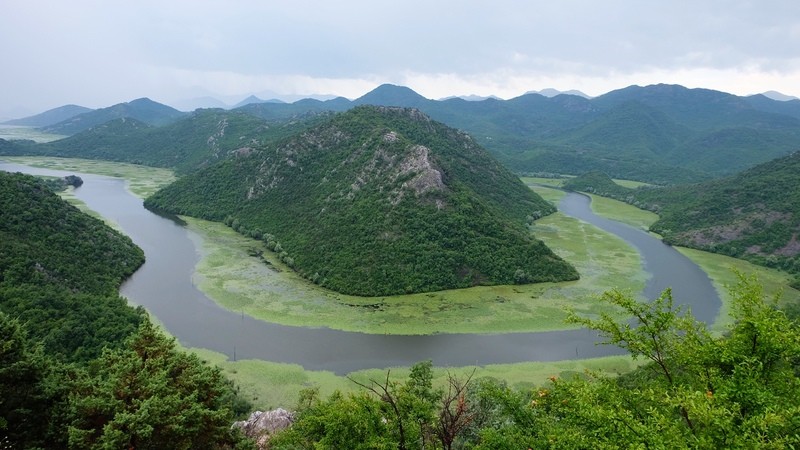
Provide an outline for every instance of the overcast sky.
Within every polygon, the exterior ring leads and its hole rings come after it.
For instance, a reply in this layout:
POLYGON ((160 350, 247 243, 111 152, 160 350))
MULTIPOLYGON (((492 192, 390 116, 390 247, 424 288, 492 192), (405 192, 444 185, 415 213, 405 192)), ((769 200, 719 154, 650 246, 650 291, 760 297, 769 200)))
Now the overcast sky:
POLYGON ((403 84, 429 98, 474 94, 511 98, 541 88, 577 89, 594 96, 633 84, 673 83, 746 95, 772 90, 800 97, 800 0, 709 1, 699 0, 558 0, 544 1, 396 0, 246 1, 106 0, 3 0, 0 16, 0 116, 37 112, 70 103, 97 108, 145 96, 166 104, 208 95, 233 103, 253 93, 259 96, 329 94, 355 98, 383 83, 403 84))

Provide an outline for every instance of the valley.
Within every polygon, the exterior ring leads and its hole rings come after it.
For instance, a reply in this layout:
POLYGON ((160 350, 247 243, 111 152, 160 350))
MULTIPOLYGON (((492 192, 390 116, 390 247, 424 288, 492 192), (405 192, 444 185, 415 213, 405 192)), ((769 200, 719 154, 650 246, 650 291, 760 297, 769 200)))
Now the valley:
MULTIPOLYGON (((143 323, 123 344, 149 338, 179 346, 178 352, 236 385, 228 412, 289 406, 311 394, 317 406, 360 397, 385 376, 385 389, 410 383, 423 372, 437 388, 477 376, 480 395, 527 396, 566 386, 621 389, 654 368, 626 343, 638 329, 603 335, 624 337, 613 345, 599 345, 597 332, 622 325, 635 310, 642 329, 651 329, 648 313, 669 319, 686 347, 697 341, 708 350, 721 343, 734 350, 736 333, 748 333, 750 320, 772 320, 780 326, 769 333, 792 333, 787 317, 796 317, 800 303, 794 242, 795 154, 787 155, 729 176, 725 171, 757 162, 734 157, 729 168, 717 172, 664 166, 667 154, 648 160, 628 147, 621 124, 628 120, 648 130, 638 145, 661 147, 667 135, 692 141, 700 135, 664 114, 709 114, 672 109, 650 98, 638 105, 622 103, 600 113, 550 150, 567 157, 568 147, 606 138, 606 150, 619 145, 617 171, 579 173, 594 156, 609 164, 610 155, 592 144, 592 158, 570 162, 568 172, 531 172, 479 146, 470 135, 447 126, 414 109, 356 105, 336 114, 322 111, 264 122, 251 112, 211 110, 178 115, 146 99, 92 114, 93 120, 145 105, 142 120, 123 116, 80 131, 80 119, 52 129, 69 130, 70 137, 49 142, 48 135, 31 134, 32 141, 0 140, 3 169, 31 171, 51 176, 80 175, 83 185, 60 192, 60 197, 126 235, 145 253, 145 263, 118 288, 143 323), (725 243, 729 226, 738 227, 749 246, 725 243), (617 178, 633 166, 648 167, 636 181, 617 178), (708 252, 704 248, 787 270, 781 271, 708 252), (699 322, 681 320, 672 308, 688 308, 699 322), (758 301, 763 314, 743 309, 743 301, 758 301), (761 287, 779 309, 764 304, 761 287), (675 186, 659 186, 672 173, 675 186), (706 248, 685 239, 700 236, 706 248), (145 117, 155 110, 163 119, 145 117), (701 184, 681 184, 710 178, 701 184)), ((27 276, 47 280, 58 275, 34 261, 27 276)), ((13 292, 18 266, 11 265, 3 286, 13 292)), ((751 112, 734 118, 741 123, 767 116, 751 112)), ((109 342, 118 345, 131 330, 125 327, 109 342)), ((75 325, 52 328, 56 334, 80 330, 75 325)), ((111 332, 93 322, 86 331, 111 332)), ((602 110, 609 107, 608 98, 592 103, 602 110)), ((658 98, 664 86, 643 92, 658 98)), ((674 90, 673 94, 707 95, 703 92, 674 90)), ((75 390, 63 402, 82 401, 75 390)), ((24 129, 9 132, 9 136, 26 136, 24 129)))
MULTIPOLYGON (((534 233, 575 264, 583 275, 580 281, 557 284, 483 287, 408 296, 371 298, 349 297, 326 291, 287 270, 276 272, 251 252, 264 243, 244 237, 221 224, 185 217, 193 243, 202 256, 182 277, 192 281, 209 297, 239 318, 237 328, 250 316, 287 325, 311 327, 327 327, 380 334, 513 333, 563 329, 566 306, 590 314, 597 305, 594 300, 600 292, 616 287, 636 292, 641 291, 647 279, 638 253, 626 243, 590 225, 557 213, 534 223, 534 233)), ((249 354, 245 344, 216 344, 227 333, 215 326, 214 345, 180 339, 188 347, 217 348, 227 355, 221 359, 214 351, 196 350, 226 369, 231 376, 250 388, 254 398, 266 405, 279 405, 278 399, 295 395, 299 385, 292 382, 270 394, 256 379, 303 370, 286 362, 258 362, 249 354)), ((142 167, 84 161, 35 158, 11 158, 21 163, 80 172, 97 172, 132 180, 131 190, 141 196, 170 181, 170 175, 142 167)), ((783 289, 790 278, 780 273, 721 256, 686 250, 711 276, 717 291, 724 293, 734 278, 731 268, 758 274, 770 293, 783 289)), ((488 361, 480 363, 480 373, 523 382, 512 374, 538 367, 542 374, 573 370, 579 372, 581 367, 602 367, 614 371, 627 371, 630 363, 621 357, 563 363, 530 363, 498 364, 488 361)), ((646 226, 653 215, 616 201, 596 197, 594 202, 607 217, 628 219, 637 229, 646 226)), ((356 369, 322 365, 293 380, 318 380, 327 392, 348 383, 340 376, 356 369), (333 368, 340 375, 324 374, 333 368)), ((139 295, 164 298, 163 302, 171 302, 170 297, 198 297, 164 289, 145 280, 148 291, 139 295)), ((539 185, 533 188, 548 201, 557 202, 564 198, 564 192, 539 185)), ((156 305, 146 305, 167 330, 175 333, 156 305)), ((448 345, 448 353, 456 351, 453 343, 463 341, 465 355, 477 346, 469 340, 459 338, 448 345)), ((201 299, 199 305, 178 307, 179 315, 190 309, 196 314, 207 307, 201 299)), ((266 249, 265 256, 273 267, 281 268, 281 262, 266 249)), ((798 302, 797 291, 786 289, 785 302, 798 302)), ((463 362, 445 362, 442 367, 469 366, 463 362)), ((355 376, 377 373, 373 370, 350 373, 355 376)), ((402 365, 425 357, 417 354, 402 365)), ((289 337, 293 347, 303 339, 289 337)), ((244 341, 259 342, 258 338, 249 337, 244 341)), ((165 269, 157 266, 156 273, 175 268, 165 269)), ((728 309, 723 293, 723 311, 728 309)), ((490 345, 494 350, 506 344, 490 345)), ((354 344, 344 346, 350 353, 354 344)), ((467 361, 478 360, 473 356, 467 356, 467 361)), ((388 363, 376 363, 380 368, 388 363)))

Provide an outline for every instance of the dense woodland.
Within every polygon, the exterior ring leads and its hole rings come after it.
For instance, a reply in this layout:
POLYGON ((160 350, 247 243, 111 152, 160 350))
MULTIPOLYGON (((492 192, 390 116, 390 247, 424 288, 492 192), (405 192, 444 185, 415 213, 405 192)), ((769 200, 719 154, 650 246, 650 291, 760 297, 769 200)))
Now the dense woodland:
POLYGON ((58 198, 43 182, 29 175, 0 173, 0 445, 4 448, 234 448, 242 439, 229 429, 235 414, 246 413, 250 406, 238 398, 232 384, 215 369, 177 348, 175 342, 153 327, 144 310, 131 308, 118 294, 119 284, 143 263, 143 253, 128 238, 58 198))
POLYGON ((292 268, 322 286, 344 293, 373 296, 431 291, 487 284, 508 284, 577 279, 577 271, 531 235, 525 223, 554 212, 554 207, 535 194, 464 134, 436 122, 415 110, 364 106, 345 112, 299 135, 186 176, 146 200, 145 207, 214 220, 224 220, 239 231, 265 241, 292 268))

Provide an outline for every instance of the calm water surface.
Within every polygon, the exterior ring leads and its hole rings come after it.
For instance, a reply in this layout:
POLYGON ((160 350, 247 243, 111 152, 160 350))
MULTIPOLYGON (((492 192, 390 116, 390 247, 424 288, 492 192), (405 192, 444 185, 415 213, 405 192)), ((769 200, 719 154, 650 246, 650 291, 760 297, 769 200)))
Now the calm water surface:
MULTIPOLYGON (((596 357, 623 353, 615 347, 595 345, 597 334, 587 330, 487 335, 483 334, 443 334, 427 336, 376 335, 319 328, 292 327, 268 323, 222 309, 195 287, 191 279, 199 254, 192 240, 200 238, 175 222, 144 209, 143 202, 128 191, 124 180, 89 174, 78 174, 85 182, 75 191, 75 196, 109 220, 117 223, 145 253, 147 261, 121 288, 121 294, 135 304, 144 306, 185 346, 211 349, 226 354, 232 359, 254 359, 297 364, 312 370, 327 370, 342 374, 361 369, 406 366, 429 358, 438 366, 479 365, 596 357)), ((590 208, 590 199, 584 195, 569 193, 558 207, 563 213, 588 222, 617 235, 636 247, 642 255, 646 270, 652 274, 644 294, 651 299, 667 287, 672 287, 675 298, 689 305, 697 318, 711 323, 719 310, 720 300, 707 275, 686 257, 641 230, 594 215, 590 208)), ((0 170, 59 176, 75 173, 36 168, 0 162, 0 170)))

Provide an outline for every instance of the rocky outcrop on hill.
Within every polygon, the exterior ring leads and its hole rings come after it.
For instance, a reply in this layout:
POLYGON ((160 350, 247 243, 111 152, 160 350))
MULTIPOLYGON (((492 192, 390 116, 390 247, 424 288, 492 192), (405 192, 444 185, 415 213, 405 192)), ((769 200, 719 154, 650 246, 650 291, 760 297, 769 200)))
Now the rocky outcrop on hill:
POLYGON ((295 419, 294 414, 281 408, 268 411, 254 411, 247 420, 235 422, 232 427, 241 429, 243 433, 254 441, 259 449, 266 449, 270 437, 277 432, 287 428, 293 423, 295 419))

